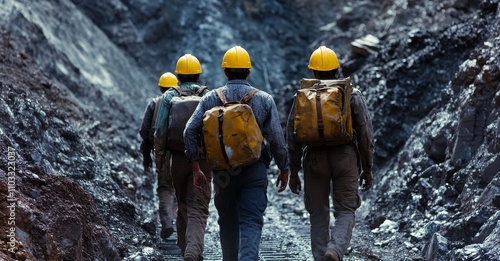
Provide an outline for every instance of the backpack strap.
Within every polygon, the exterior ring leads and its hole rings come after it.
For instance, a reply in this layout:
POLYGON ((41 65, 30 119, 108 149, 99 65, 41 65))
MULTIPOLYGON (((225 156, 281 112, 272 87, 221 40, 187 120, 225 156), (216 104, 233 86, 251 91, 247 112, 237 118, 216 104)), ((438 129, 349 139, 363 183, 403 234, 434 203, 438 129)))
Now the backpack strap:
POLYGON ((318 132, 321 143, 324 143, 324 123, 322 115, 321 102, 321 89, 316 89, 316 97, 315 95, 316 101, 317 120, 318 126, 318 132))
POLYGON ((199 95, 208 88, 206 87, 208 86, 204 85, 196 91, 195 94, 199 96, 199 95))
POLYGON ((226 98, 222 92, 221 88, 219 88, 215 90, 216 93, 219 98, 222 102, 224 104, 228 103, 227 102, 226 98))
POLYGON ((255 93, 259 91, 260 90, 255 88, 251 90, 243 96, 239 102, 242 103, 248 104, 248 103, 252 98, 255 93))

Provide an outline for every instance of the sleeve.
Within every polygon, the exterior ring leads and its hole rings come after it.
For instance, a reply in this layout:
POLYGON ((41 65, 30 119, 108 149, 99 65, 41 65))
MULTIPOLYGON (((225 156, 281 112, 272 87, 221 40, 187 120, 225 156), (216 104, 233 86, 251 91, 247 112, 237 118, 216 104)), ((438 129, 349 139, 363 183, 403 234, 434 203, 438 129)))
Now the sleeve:
POLYGON ((374 147, 373 129, 371 120, 365 99, 359 91, 353 91, 351 102, 351 106, 353 122, 353 127, 356 133, 356 137, 362 165, 362 170, 371 172, 373 163, 374 147))
POLYGON ((278 111, 275 103, 270 94, 267 99, 268 107, 268 116, 264 123, 262 132, 267 141, 269 142, 271 151, 275 159, 275 162, 281 171, 288 171, 290 163, 289 160, 287 147, 284 134, 282 129, 278 111))
POLYGON ((189 161, 198 161, 201 159, 202 149, 199 145, 202 144, 201 140, 203 128, 203 119, 208 95, 203 96, 195 110, 186 124, 184 131, 184 141, 186 150, 185 153, 189 161))
POLYGON ((148 103, 148 104, 145 109, 145 110, 141 126, 139 132, 140 135, 143 140, 147 140, 151 142, 150 138, 150 134, 154 111, 155 103, 154 99, 148 103))
POLYGON ((142 139, 140 146, 140 150, 143 155, 151 153, 152 148, 153 150, 152 128, 152 124, 155 104, 155 100, 153 98, 146 107, 144 114, 142 123, 140 128, 139 133, 142 139))
POLYGON ((290 157, 290 167, 292 171, 298 171, 302 169, 302 163, 303 145, 297 141, 294 132, 295 105, 295 101, 294 99, 287 122, 287 134, 288 150, 290 157))

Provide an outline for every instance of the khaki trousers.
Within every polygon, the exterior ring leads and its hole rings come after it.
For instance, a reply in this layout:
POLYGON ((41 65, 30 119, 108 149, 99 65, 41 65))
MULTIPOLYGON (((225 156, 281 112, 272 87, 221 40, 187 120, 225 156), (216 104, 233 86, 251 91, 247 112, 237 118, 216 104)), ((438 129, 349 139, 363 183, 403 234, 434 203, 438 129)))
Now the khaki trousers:
POLYGON ((204 240, 205 230, 207 222, 209 205, 211 197, 211 189, 212 173, 207 161, 200 161, 200 167, 207 177, 207 183, 201 192, 194 188, 191 164, 183 153, 176 152, 172 152, 172 158, 171 171, 175 190, 178 203, 177 220, 176 224, 178 237, 177 242, 182 254, 186 257, 190 256, 197 259, 202 255, 204 247, 204 240))
POLYGON ((310 215, 310 220, 311 246, 314 260, 321 260, 327 249, 332 249, 342 258, 348 247, 350 242, 355 221, 355 211, 360 205, 360 198, 358 192, 358 181, 359 175, 355 148, 351 145, 341 145, 343 146, 321 147, 311 147, 307 148, 304 158, 304 180, 305 206, 310 215), (330 193, 332 196, 335 221, 333 226, 330 231, 330 203, 329 199, 330 193))

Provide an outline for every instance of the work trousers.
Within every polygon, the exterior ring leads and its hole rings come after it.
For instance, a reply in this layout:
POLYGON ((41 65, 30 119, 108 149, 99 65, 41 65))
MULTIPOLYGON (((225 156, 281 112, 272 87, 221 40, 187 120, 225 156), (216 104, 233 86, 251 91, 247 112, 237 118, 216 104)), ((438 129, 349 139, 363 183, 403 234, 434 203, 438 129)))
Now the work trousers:
POLYGON ((209 210, 209 205, 211 197, 211 185, 212 175, 210 166, 205 160, 199 161, 200 167, 207 177, 207 183, 200 192, 194 188, 192 169, 191 164, 186 157, 184 153, 178 152, 171 152, 172 158, 171 171, 178 204, 177 219, 176 225, 177 231, 177 244, 181 250, 183 257, 193 257, 197 260, 202 255, 204 247, 204 238, 209 210))
POLYGON ((159 216, 162 227, 173 227, 173 221, 175 217, 175 211, 176 207, 175 202, 175 193, 173 185, 172 177, 170 171, 170 152, 167 152, 164 160, 163 169, 157 169, 157 193, 159 201, 159 216))
POLYGON ((304 157, 304 178, 305 206, 310 215, 310 220, 311 246, 314 260, 321 260, 325 253, 327 248, 333 250, 342 258, 349 246, 355 221, 355 212, 361 203, 358 191, 358 181, 359 175, 356 152, 354 146, 350 145, 341 145, 343 146, 321 147, 308 147, 304 157), (330 231, 330 200, 329 202, 330 191, 332 196, 335 221, 333 226, 330 231))
POLYGON ((214 171, 214 178, 215 196, 214 200, 219 216, 218 223, 220 227, 220 239, 224 261, 254 261, 259 260, 259 251, 262 228, 263 228, 263 214, 267 206, 267 187, 268 183, 266 166, 261 161, 254 164, 233 170, 221 171, 214 171))

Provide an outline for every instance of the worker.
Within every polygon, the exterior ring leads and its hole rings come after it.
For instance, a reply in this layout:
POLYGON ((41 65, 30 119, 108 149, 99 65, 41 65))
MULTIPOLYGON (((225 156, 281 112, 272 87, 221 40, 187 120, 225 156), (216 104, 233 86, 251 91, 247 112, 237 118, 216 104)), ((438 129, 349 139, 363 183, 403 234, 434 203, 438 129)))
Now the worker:
MULTIPOLYGON (((355 219, 355 212, 361 203, 358 191, 358 181, 362 184, 363 192, 371 188, 373 180, 372 173, 372 165, 374 150, 374 144, 372 124, 364 97, 358 89, 353 88, 350 101, 353 134, 352 139, 343 144, 329 146, 327 142, 320 146, 306 146, 297 140, 294 124, 295 114, 312 115, 308 112, 296 111, 294 104, 290 113, 287 126, 287 137, 291 171, 289 187, 297 195, 301 189, 301 181, 297 173, 303 168, 305 208, 310 215, 310 221, 311 247, 314 260, 328 260, 341 261, 348 248, 352 235, 355 219), (335 222, 330 231, 330 193, 332 197, 335 222), (361 163, 362 174, 359 173, 358 162, 361 163), (301 161, 303 157, 303 165, 301 161)), ((308 67, 313 73, 315 79, 326 80, 338 79, 340 65, 336 53, 331 49, 322 45, 311 54, 308 67)), ((312 126, 305 126, 305 128, 312 128, 312 126)))
MULTIPOLYGON (((161 226, 160 238, 166 239, 170 237, 174 231, 173 224, 176 206, 175 201, 174 190, 172 182, 172 178, 170 172, 169 163, 161 165, 162 169, 156 164, 157 182, 157 193, 159 201, 159 215, 161 226)), ((151 169, 153 160, 152 161, 151 153, 154 148, 154 136, 156 115, 158 110, 158 106, 162 96, 160 95, 152 99, 146 107, 141 127, 139 132, 142 139, 140 147, 143 157, 143 166, 145 171, 149 171, 151 169)), ((166 72, 159 77, 158 86, 162 94, 168 90, 178 85, 178 81, 175 75, 170 72, 166 72)))
MULTIPOLYGON (((268 203, 267 195, 268 173, 266 164, 261 155, 261 161, 235 169, 214 171, 213 176, 215 193, 214 201, 219 217, 218 222, 220 229, 220 241, 224 261, 241 261, 250 260, 254 261, 259 259, 259 249, 263 224, 263 215, 268 203)), ((270 143, 270 147, 276 163, 280 171, 277 180, 278 192, 285 190, 288 183, 289 163, 286 143, 280 122, 278 110, 272 96, 261 90, 256 92, 248 103, 252 110, 264 138, 270 143)), ((202 189, 209 180, 210 176, 200 167, 203 157, 199 146, 203 130, 203 120, 205 111, 223 104, 213 89, 202 98, 186 127, 184 135, 187 156, 192 165, 194 184, 197 189, 202 189)), ((221 66, 228 81, 220 89, 228 101, 238 101, 247 93, 254 88, 247 80, 252 67, 250 57, 247 51, 239 45, 228 49, 222 60, 221 66)))
MULTIPOLYGON (((182 134, 184 126, 169 126, 170 105, 173 98, 181 94, 175 89, 166 92, 162 95, 161 104, 158 114, 156 124, 156 130, 154 136, 155 158, 157 162, 171 162, 170 168, 176 195, 178 207, 176 223, 177 233, 177 243, 185 260, 191 260, 195 261, 203 259, 204 239, 205 231, 208 215, 209 204, 211 197, 211 182, 207 183, 199 190, 195 190, 193 186, 193 172, 184 151, 176 151, 167 147, 167 132, 169 128, 182 128, 182 134)), ((205 87, 198 83, 202 70, 199 60, 193 54, 186 54, 178 59, 175 72, 180 83, 180 87, 181 91, 198 93, 201 97, 209 91, 205 87)), ((210 181, 211 178, 211 169, 207 161, 200 161, 200 165, 210 181)), ((184 140, 181 134, 180 140, 184 140)))

